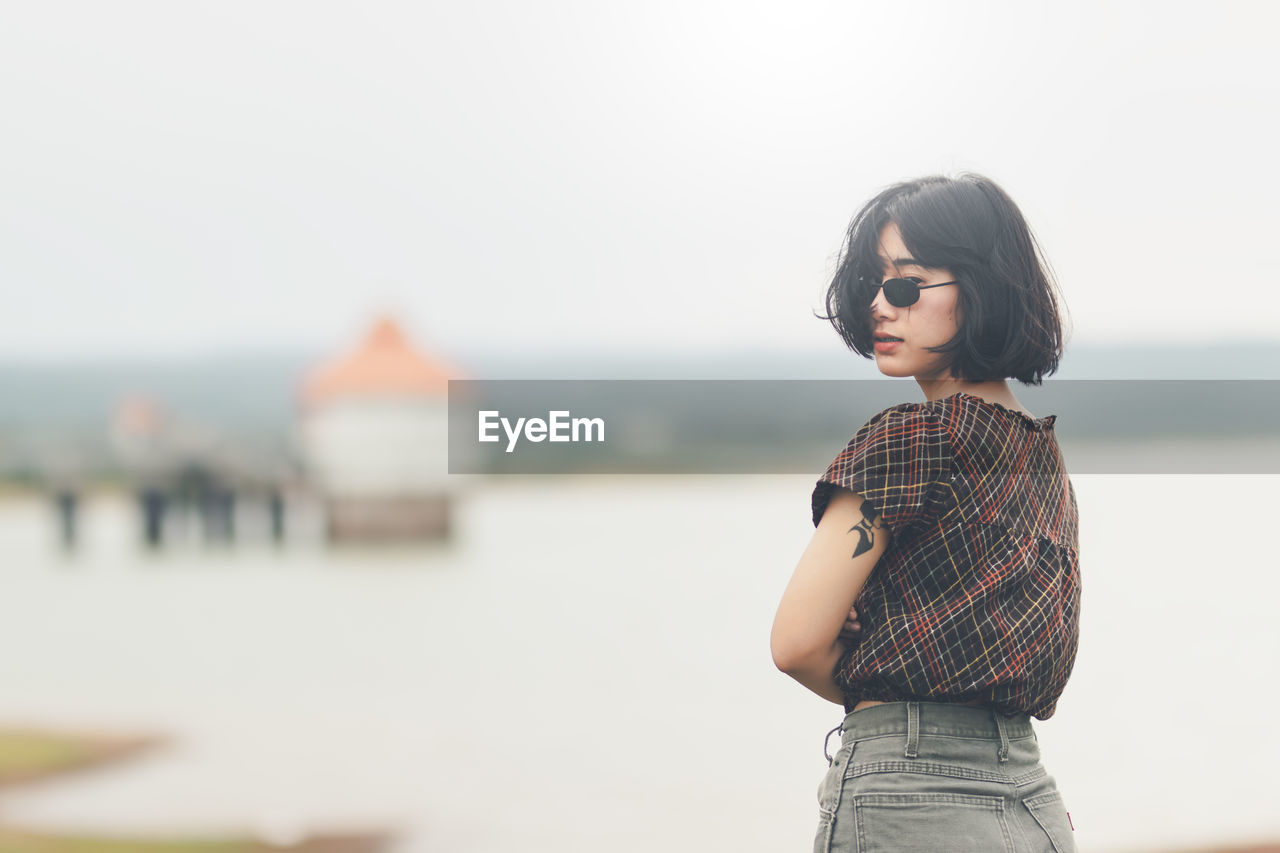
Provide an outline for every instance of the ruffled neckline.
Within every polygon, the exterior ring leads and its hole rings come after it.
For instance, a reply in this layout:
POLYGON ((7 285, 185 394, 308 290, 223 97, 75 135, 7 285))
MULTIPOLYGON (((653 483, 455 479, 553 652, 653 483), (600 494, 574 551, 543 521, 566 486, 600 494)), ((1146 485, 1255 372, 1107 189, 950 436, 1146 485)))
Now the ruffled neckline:
POLYGON ((1023 412, 1009 408, 999 403, 993 402, 969 393, 960 391, 941 399, 963 398, 989 408, 993 408, 1015 416, 1027 425, 1039 430, 1052 429, 1058 415, 1053 414, 1040 418, 1035 418, 1023 412))

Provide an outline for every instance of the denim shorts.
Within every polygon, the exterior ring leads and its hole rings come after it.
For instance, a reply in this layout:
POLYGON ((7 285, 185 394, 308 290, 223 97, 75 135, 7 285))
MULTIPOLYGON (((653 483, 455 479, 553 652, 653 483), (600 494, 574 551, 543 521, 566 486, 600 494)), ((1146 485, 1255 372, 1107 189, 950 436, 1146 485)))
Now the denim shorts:
POLYGON ((867 853, 919 851, 930 853, 1076 853, 1073 829, 1057 784, 1041 764, 1038 741, 1027 714, 1006 717, 990 708, 929 702, 891 702, 848 713, 840 727, 841 743, 818 790, 819 823, 814 845, 814 853, 867 853))

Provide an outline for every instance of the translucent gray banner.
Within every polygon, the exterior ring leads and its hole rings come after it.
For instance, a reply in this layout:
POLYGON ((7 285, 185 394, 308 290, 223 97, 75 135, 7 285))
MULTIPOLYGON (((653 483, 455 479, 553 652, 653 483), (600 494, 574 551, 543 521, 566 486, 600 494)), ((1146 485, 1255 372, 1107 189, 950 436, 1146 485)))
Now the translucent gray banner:
MULTIPOLYGON (((902 402, 923 402, 924 397, 915 381, 869 380, 496 380, 449 382, 449 472, 459 474, 820 474, 861 425, 880 410, 902 402)), ((1036 387, 1011 384, 1015 397, 1038 417, 1057 416, 1053 429, 1071 474, 1280 474, 1280 380, 1058 380, 1036 387)))

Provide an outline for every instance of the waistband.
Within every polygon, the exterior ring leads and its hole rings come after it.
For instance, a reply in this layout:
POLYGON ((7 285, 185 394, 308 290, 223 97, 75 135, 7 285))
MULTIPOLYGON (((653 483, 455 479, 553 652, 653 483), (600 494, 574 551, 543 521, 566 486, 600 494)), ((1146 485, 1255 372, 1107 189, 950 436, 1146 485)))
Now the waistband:
POLYGON ((848 713, 839 727, 842 743, 888 735, 909 735, 913 737, 932 735, 979 738, 1003 741, 1010 738, 1032 737, 1034 733, 1029 714, 1023 713, 1007 716, 992 708, 949 703, 900 701, 881 704, 848 713))

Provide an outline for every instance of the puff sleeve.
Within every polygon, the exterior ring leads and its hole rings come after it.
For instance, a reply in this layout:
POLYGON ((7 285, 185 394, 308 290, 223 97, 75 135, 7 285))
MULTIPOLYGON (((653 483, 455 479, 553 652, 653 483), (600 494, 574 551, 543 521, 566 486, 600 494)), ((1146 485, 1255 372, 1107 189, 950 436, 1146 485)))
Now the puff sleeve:
POLYGON ((921 404, 906 403, 891 407, 874 416, 864 424, 831 463, 817 483, 812 495, 813 524, 817 526, 836 487, 843 487, 861 495, 879 510, 889 528, 895 532, 914 523, 924 523, 935 515, 941 487, 950 481, 953 449, 940 415, 921 404))

